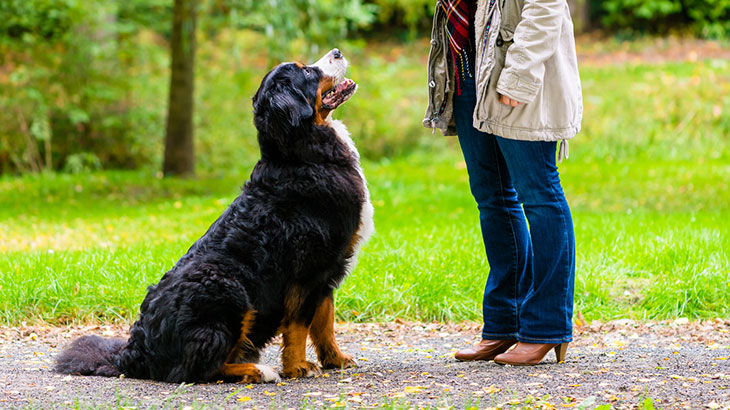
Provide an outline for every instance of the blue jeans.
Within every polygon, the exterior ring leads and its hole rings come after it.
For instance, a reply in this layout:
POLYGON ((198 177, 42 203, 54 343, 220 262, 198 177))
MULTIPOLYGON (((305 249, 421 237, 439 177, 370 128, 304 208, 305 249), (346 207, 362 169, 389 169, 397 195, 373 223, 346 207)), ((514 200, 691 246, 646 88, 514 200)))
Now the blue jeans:
POLYGON ((515 339, 528 343, 559 343, 571 341, 575 266, 575 242, 571 213, 560 183, 556 162, 556 142, 512 140, 481 132, 472 126, 472 117, 476 102, 475 84, 473 78, 467 78, 462 85, 462 94, 454 96, 454 116, 458 137, 468 170, 470 187, 479 209, 482 235, 490 268, 483 297, 483 339, 515 339))

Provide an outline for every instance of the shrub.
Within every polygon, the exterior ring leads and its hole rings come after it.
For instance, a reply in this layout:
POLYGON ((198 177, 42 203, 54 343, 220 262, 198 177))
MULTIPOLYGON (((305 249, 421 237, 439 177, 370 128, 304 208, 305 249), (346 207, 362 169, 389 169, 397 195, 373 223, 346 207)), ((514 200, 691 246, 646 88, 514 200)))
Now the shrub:
POLYGON ((154 154, 147 149, 148 133, 139 127, 148 123, 134 121, 136 117, 148 117, 137 111, 147 109, 134 105, 130 74, 138 50, 117 32, 115 2, 84 2, 80 0, 11 0, 0 5, 3 20, 0 24, 0 125, 0 172, 32 172, 44 169, 63 169, 69 156, 84 152, 94 155, 107 167, 130 168, 148 162, 154 154))
POLYGON ((707 38, 721 38, 730 36, 730 0, 684 0, 687 13, 692 20, 695 29, 698 34, 707 38))
POLYGON ((369 2, 377 6, 377 21, 384 25, 388 25, 392 27, 403 27, 408 28, 411 32, 415 32, 416 30, 430 27, 431 19, 435 5, 435 0, 370 0, 369 2))
POLYGON ((606 13, 602 20, 603 24, 609 28, 640 30, 641 31, 666 31, 668 27, 667 23, 672 18, 680 15, 682 8, 681 0, 608 0, 603 3, 603 7, 606 13))
MULTIPOLYGON (((601 20, 605 28, 622 31, 635 32, 663 33, 675 29, 691 28, 697 35, 707 38, 722 38, 730 35, 730 0, 605 0, 599 3, 601 14, 601 20)), ((597 5, 592 3, 593 8, 597 5)))

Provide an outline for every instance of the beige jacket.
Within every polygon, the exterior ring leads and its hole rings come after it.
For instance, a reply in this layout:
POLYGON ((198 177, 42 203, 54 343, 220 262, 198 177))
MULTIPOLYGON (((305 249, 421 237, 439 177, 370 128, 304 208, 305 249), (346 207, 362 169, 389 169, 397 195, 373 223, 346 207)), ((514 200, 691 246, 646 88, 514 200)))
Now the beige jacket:
MULTIPOLYGON (((499 32, 493 31, 487 40, 485 30, 489 0, 478 0, 475 22, 476 34, 476 66, 477 102, 474 113, 474 128, 509 139, 552 141, 572 139, 580 130, 583 106, 581 85, 577 64, 572 21, 566 0, 500 0, 494 13, 493 23, 498 22, 499 32), (498 102, 499 93, 524 103, 514 108, 498 102)), ((452 95, 455 90, 454 73, 448 58, 449 48, 446 30, 446 17, 438 0, 432 30, 428 70, 429 102, 423 124, 429 128, 439 128, 444 135, 454 135, 452 95)))

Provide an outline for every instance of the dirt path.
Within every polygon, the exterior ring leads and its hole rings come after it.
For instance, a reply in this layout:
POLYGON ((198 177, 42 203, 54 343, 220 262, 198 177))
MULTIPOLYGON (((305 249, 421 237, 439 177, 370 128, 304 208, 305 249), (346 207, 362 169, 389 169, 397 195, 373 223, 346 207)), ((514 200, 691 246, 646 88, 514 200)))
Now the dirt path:
POLYGON ((588 34, 583 34, 576 39, 579 66, 598 66, 632 64, 655 64, 671 62, 695 62, 710 59, 730 59, 730 43, 722 41, 705 40, 688 37, 673 37, 647 38, 634 41, 618 42, 588 34))
MULTIPOLYGON (((74 328, 0 328, 0 408, 228 408, 317 408, 328 407, 371 408, 385 403, 397 408, 422 407, 445 408, 578 408, 593 409, 602 404, 611 404, 614 409, 635 408, 650 397, 656 409, 730 409, 730 320, 718 320, 699 323, 670 322, 641 324, 621 321, 578 328, 565 364, 555 364, 552 351, 542 365, 531 367, 505 367, 490 363, 460 363, 453 359, 453 351, 477 340, 479 325, 472 323, 453 325, 412 323, 374 324, 338 324, 338 338, 343 349, 358 358, 359 368, 342 371, 330 371, 317 378, 285 381, 277 385, 248 385, 232 384, 178 385, 147 381, 59 375, 50 371, 53 359, 61 346, 80 334, 97 333, 109 336, 121 334, 120 328, 104 327, 74 328)), ((261 362, 278 367, 278 347, 268 348, 261 362)))

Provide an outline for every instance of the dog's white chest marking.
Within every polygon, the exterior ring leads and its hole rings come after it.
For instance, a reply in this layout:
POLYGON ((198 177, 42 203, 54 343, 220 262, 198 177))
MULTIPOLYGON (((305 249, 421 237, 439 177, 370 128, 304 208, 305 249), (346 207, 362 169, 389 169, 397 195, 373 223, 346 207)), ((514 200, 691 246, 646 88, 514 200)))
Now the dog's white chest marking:
POLYGON ((347 144, 351 151, 357 159, 358 165, 358 171, 363 182, 364 192, 364 199, 360 217, 360 225, 357 234, 359 238, 354 250, 353 255, 347 263, 347 274, 351 273, 355 266, 357 261, 357 256, 361 247, 371 236, 375 230, 373 218, 374 213, 374 209, 371 202, 366 179, 363 171, 360 165, 360 158, 359 153, 346 127, 342 121, 332 119, 330 115, 327 119, 328 124, 334 129, 337 136, 340 140, 347 144))

